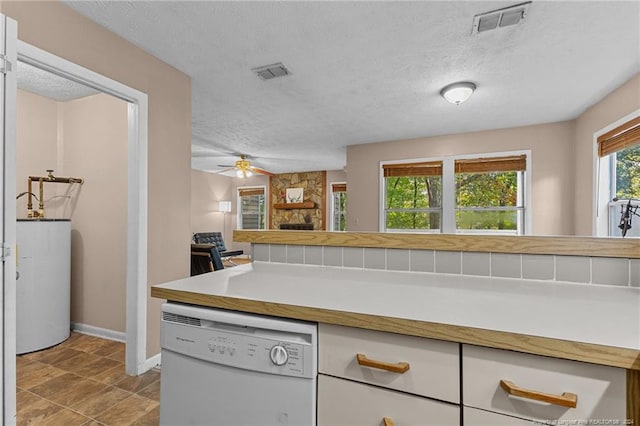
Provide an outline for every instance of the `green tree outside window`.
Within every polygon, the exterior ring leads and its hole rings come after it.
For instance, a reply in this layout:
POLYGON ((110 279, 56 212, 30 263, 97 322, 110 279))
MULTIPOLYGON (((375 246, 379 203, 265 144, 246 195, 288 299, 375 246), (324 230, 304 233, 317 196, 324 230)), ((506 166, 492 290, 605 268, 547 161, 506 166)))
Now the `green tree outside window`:
POLYGON ((615 196, 621 199, 640 198, 640 144, 632 147, 616 152, 616 190, 615 196))

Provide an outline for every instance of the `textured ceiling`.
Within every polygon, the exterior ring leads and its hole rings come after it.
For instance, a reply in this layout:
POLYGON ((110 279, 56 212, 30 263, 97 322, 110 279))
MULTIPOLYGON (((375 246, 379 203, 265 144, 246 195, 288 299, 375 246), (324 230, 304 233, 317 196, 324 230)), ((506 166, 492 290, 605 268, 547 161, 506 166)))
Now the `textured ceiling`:
POLYGON ((69 6, 192 77, 192 166, 204 170, 218 170, 217 164, 233 164, 234 154, 247 153, 257 166, 276 172, 343 169, 348 145, 510 127, 572 119, 640 71, 640 1, 534 1, 521 24, 471 35, 474 15, 517 3, 513 2, 456 1, 380 2, 306 2, 68 1, 69 6), (479 89, 467 103, 459 106, 450 105, 438 95, 443 86, 462 79, 476 83, 479 89), (282 61, 293 74, 268 81, 260 80, 250 69, 282 61))
POLYGON ((19 88, 57 101, 67 101, 100 93, 94 89, 48 72, 23 62, 18 62, 17 71, 17 84, 19 88))

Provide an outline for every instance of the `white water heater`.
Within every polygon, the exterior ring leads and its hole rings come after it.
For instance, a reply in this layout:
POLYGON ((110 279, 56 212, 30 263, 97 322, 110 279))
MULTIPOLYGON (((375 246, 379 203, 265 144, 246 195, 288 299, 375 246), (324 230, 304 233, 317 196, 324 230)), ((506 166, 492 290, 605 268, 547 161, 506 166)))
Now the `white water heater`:
POLYGON ((70 283, 71 267, 70 263, 71 247, 71 224, 69 220, 55 219, 17 219, 17 270, 18 274, 16 282, 16 353, 21 354, 47 348, 66 340, 70 334, 70 283))

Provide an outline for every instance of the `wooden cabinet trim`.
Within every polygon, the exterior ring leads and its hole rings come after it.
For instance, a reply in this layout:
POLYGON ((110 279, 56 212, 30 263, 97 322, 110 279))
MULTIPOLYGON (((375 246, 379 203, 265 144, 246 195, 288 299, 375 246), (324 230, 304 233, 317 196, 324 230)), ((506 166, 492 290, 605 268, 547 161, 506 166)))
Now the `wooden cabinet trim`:
POLYGON ((312 201, 304 201, 306 202, 294 203, 277 203, 272 206, 276 209, 312 209, 316 208, 315 203, 312 201))
POLYGON ((233 241, 263 244, 314 245, 325 246, 391 248, 506 253, 564 255, 601 257, 640 258, 640 240, 631 238, 626 239, 618 238, 582 237, 500 236, 486 235, 451 235, 439 234, 369 233, 347 232, 263 230, 259 231, 241 230, 233 230, 233 241))
POLYGON ((640 371, 636 370, 627 370, 627 392, 626 390, 627 400, 626 404, 627 410, 627 419, 629 419, 633 422, 632 424, 636 425, 640 424, 640 371))

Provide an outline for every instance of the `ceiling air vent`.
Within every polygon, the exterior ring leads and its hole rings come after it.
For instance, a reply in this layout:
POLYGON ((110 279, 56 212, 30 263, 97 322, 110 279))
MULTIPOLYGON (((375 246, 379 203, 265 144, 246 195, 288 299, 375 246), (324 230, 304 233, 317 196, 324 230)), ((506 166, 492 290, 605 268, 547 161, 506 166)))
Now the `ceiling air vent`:
POLYGON ((531 1, 480 14, 474 16, 472 31, 472 35, 486 31, 517 24, 525 18, 527 10, 531 3, 531 1))
POLYGON ((276 63, 269 65, 263 66, 251 69, 254 73, 258 75, 261 79, 265 80, 269 80, 278 77, 282 77, 290 74, 289 70, 281 63, 276 63))

